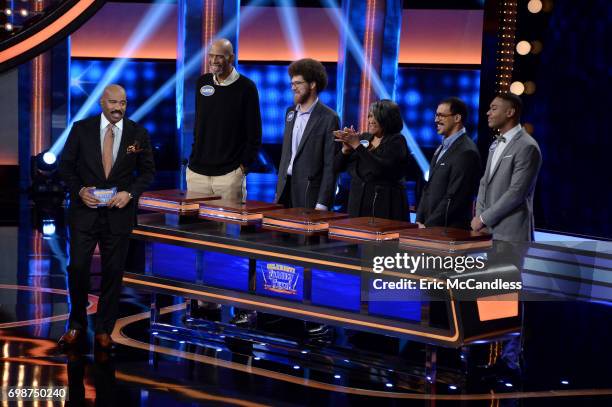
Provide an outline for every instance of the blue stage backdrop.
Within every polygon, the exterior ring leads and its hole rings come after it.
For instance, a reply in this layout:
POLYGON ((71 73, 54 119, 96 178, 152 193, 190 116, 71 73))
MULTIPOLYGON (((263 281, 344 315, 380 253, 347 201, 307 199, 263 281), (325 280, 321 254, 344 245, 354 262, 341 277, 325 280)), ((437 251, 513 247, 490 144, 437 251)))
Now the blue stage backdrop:
POLYGON ((443 68, 434 68, 430 69, 401 66, 398 70, 398 75, 396 83, 396 101, 401 109, 404 120, 419 145, 427 151, 437 148, 441 140, 435 131, 434 116, 438 103, 443 99, 450 96, 456 96, 464 100, 468 107, 468 120, 466 128, 473 140, 477 141, 478 117, 480 82, 480 70, 470 70, 443 68))
MULTIPOLYGON (((290 80, 287 69, 290 63, 279 63, 275 64, 267 63, 249 63, 239 63, 238 71, 253 80, 257 86, 259 93, 262 118, 263 144, 276 144, 281 145, 283 140, 283 132, 285 121, 285 112, 288 107, 293 106, 293 94, 290 87, 290 80)), ((325 64, 328 76, 328 85, 325 91, 319 96, 321 101, 333 109, 336 110, 336 64, 325 64)), ((280 160, 280 156, 272 158, 276 167, 280 160)))
MULTIPOLYGON (((420 145, 429 153, 440 143, 433 124, 433 116, 438 102, 447 96, 456 95, 465 100, 471 113, 468 123, 468 132, 476 139, 478 99, 480 74, 479 70, 427 69, 411 67, 399 67, 396 94, 405 121, 420 145)), ((290 79, 287 73, 288 63, 263 63, 250 62, 239 64, 239 71, 253 80, 259 89, 263 131, 263 145, 259 164, 248 178, 249 199, 273 200, 276 181, 276 172, 280 159, 286 107, 293 106, 293 96, 289 85, 290 79)), ((155 151, 156 164, 162 180, 155 187, 173 187, 177 176, 163 177, 164 172, 173 172, 179 169, 179 162, 175 139, 175 127, 176 117, 174 93, 170 92, 161 103, 139 122, 149 130, 155 151)), ((128 62, 116 80, 126 88, 128 99, 128 115, 146 101, 175 71, 175 61, 148 61, 136 60, 128 62)), ((111 60, 76 59, 71 60, 71 114, 74 115, 83 104, 110 64, 111 60)), ((331 108, 336 109, 336 64, 326 64, 329 80, 328 88, 320 95, 321 100, 331 108)), ((414 183, 410 183, 409 190, 409 202, 415 205, 414 183)), ((89 114, 100 112, 97 103, 89 114)), ((348 179, 343 176, 344 184, 348 184, 348 179)))
MULTIPOLYGON (((179 163, 175 140, 176 134, 176 119, 175 96, 174 92, 169 92, 157 106, 139 122, 149 131, 154 150, 156 166, 159 171, 175 171, 179 169, 179 163)), ((134 60, 127 63, 115 81, 123 86, 126 90, 128 102, 127 117, 152 96, 175 72, 175 61, 144 61, 134 60)), ((85 102, 111 64, 113 60, 100 60, 73 58, 71 62, 70 74, 71 116, 74 116, 85 102)), ((97 102, 86 116, 102 112, 97 102)))

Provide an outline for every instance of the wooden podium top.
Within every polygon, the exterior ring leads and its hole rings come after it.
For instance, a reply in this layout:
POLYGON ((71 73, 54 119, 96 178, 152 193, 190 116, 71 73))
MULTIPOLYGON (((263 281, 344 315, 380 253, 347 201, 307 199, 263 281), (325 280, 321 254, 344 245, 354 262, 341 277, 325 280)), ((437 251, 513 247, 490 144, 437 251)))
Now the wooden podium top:
POLYGON ((248 200, 245 202, 240 202, 224 200, 217 200, 213 201, 209 201, 200 203, 200 210, 205 209, 210 209, 231 212, 246 214, 251 213, 259 213, 272 210, 282 209, 284 205, 253 200, 248 200))
POLYGON ((487 241, 492 239, 492 234, 477 232, 455 228, 433 227, 428 227, 428 228, 405 230, 400 233, 400 239, 406 239, 436 242, 474 242, 487 241))
POLYGON ((288 209, 282 209, 269 211, 264 214, 264 218, 268 218, 296 223, 309 224, 320 223, 340 219, 347 218, 348 214, 304 208, 290 208, 288 209))
POLYGON ((397 231, 405 229, 417 228, 417 225, 409 222, 392 220, 380 218, 364 217, 359 217, 357 218, 353 218, 330 221, 328 226, 331 228, 344 229, 348 230, 361 231, 373 233, 384 233, 393 231, 397 231))
POLYGON ((175 189, 170 189, 166 190, 147 191, 142 194, 140 198, 159 200, 180 203, 192 203, 201 201, 216 200, 222 198, 219 196, 206 194, 190 191, 175 189))

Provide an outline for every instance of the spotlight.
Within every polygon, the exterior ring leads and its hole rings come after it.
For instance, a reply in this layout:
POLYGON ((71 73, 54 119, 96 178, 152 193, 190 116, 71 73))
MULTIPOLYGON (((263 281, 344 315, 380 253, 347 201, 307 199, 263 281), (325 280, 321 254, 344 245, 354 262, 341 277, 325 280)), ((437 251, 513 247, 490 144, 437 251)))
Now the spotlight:
POLYGON ((393 386, 393 384, 391 383, 387 383, 384 385, 388 388, 392 388, 393 386))
POLYGON ((27 9, 21 9, 20 11, 20 15, 25 18, 26 17, 30 14, 29 13, 27 9))
POLYGON ((457 390, 457 386, 455 385, 449 385, 449 389, 452 390, 457 390))
POLYGON ((295 370, 299 370, 300 368, 300 366, 298 365, 294 365, 293 368, 295 370))
POLYGON ((31 157, 30 164, 30 174, 32 183, 30 190, 30 197, 36 204, 43 204, 47 207, 58 207, 62 205, 65 197, 65 190, 63 184, 60 179, 57 170, 58 163, 54 154, 47 151, 31 157))
POLYGON ((513 387, 512 383, 508 383, 510 382, 506 383, 505 382, 505 386, 509 388, 512 388, 513 387))
POLYGON ((527 41, 524 40, 517 43, 516 48, 517 53, 521 55, 527 55, 531 50, 531 44, 527 41))
POLYGON ((520 95, 524 93, 525 87, 523 83, 519 81, 514 81, 510 86, 510 92, 516 95, 520 95))
POLYGON ((42 227, 43 235, 47 236, 51 236, 55 234, 56 230, 55 221, 52 219, 44 219, 43 222, 42 227))
POLYGON ((566 385, 570 384, 569 383, 569 381, 565 380, 561 380, 561 384, 566 385))
POLYGON ((10 16, 12 15, 12 10, 10 8, 6 8, 4 11, 5 15, 10 16))
POLYGON ((10 23, 6 23, 4 26, 5 30, 8 31, 12 31, 13 29, 13 25, 10 23))
POLYGON ((528 11, 534 14, 535 14, 541 11, 543 7, 542 1, 540 0, 530 0, 527 5, 528 11))
POLYGON ((37 170, 46 174, 54 172, 57 168, 57 160, 56 155, 49 151, 43 152, 45 153, 40 153, 33 158, 35 162, 37 170))
POLYGON ((340 379, 341 377, 341 375, 337 374, 335 374, 334 377, 336 379, 340 379))
POLYGON ((42 156, 42 158, 43 162, 49 166, 51 166, 55 164, 57 159, 56 155, 50 151, 46 151, 42 156))

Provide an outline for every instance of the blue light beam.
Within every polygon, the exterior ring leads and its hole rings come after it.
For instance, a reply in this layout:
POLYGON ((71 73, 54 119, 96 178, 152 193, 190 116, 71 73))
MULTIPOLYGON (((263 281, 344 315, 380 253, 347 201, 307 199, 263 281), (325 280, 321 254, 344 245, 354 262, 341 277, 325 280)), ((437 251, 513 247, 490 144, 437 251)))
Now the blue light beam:
MULTIPOLYGON (((160 103, 168 92, 175 87, 178 78, 188 76, 195 70, 199 68, 202 58, 207 52, 209 45, 208 43, 202 50, 192 57, 184 66, 183 70, 178 72, 169 79, 142 105, 131 115, 131 120, 138 121, 143 117, 149 113, 156 105, 160 103)), ((240 18, 234 17, 218 32, 215 38, 222 38, 226 36, 234 30, 236 25, 240 22, 244 23, 257 15, 261 10, 257 7, 268 0, 255 0, 248 5, 241 14, 240 18)))
POLYGON ((130 59, 131 56, 140 46, 151 35, 164 19, 171 15, 171 9, 172 5, 162 2, 164 0, 159 0, 152 5, 149 9, 133 32, 124 48, 121 51, 120 55, 125 55, 121 58, 116 58, 106 71, 104 75, 83 105, 71 120, 68 125, 50 149, 53 154, 59 155, 63 148, 70 131, 75 122, 84 118, 95 104, 97 104, 105 87, 112 83, 117 77, 120 71, 130 59))
POLYGON ((279 18, 285 39, 292 51, 293 56, 295 60, 303 58, 305 54, 300 22, 297 14, 294 0, 276 0, 277 5, 281 7, 276 7, 279 18))
MULTIPOLYGON (((365 57, 363 49, 354 32, 346 20, 342 15, 339 7, 335 0, 321 0, 326 7, 326 11, 331 17, 340 33, 344 32, 347 37, 347 43, 349 50, 359 63, 362 68, 370 78, 375 92, 380 99, 392 99, 384 86, 380 77, 375 70, 372 70, 370 65, 366 63, 365 57)), ((429 164, 405 122, 404 123, 402 133, 406 139, 409 147, 417 163, 425 175, 429 170, 429 164)))

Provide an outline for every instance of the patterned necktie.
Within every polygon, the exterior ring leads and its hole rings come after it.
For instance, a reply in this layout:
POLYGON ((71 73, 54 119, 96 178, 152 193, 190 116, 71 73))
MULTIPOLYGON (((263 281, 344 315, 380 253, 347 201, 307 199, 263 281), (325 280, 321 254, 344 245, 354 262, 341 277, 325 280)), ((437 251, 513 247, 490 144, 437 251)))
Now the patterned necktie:
POLYGON ((108 178, 112 168, 113 164, 113 148, 114 140, 113 125, 109 124, 106 131, 103 142, 102 160, 104 169, 105 177, 108 178))

